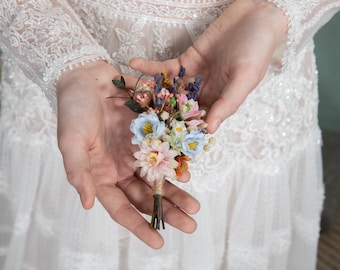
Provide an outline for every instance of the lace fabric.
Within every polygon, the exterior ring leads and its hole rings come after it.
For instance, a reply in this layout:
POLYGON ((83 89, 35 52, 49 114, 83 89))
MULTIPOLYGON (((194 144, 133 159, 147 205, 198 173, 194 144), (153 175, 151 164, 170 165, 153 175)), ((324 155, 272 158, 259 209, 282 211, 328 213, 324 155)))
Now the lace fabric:
POLYGON ((293 59, 295 54, 305 46, 307 41, 311 39, 318 29, 330 19, 339 8, 340 4, 339 1, 329 0, 324 1, 320 0, 312 0, 307 3, 303 0, 267 0, 273 3, 278 7, 281 8, 288 18, 289 22, 289 28, 287 40, 287 49, 283 58, 283 67, 289 64, 291 59, 293 59))
POLYGON ((164 233, 166 245, 161 251, 151 251, 127 232, 112 222, 99 203, 90 212, 82 211, 77 195, 67 182, 56 140, 56 104, 54 84, 61 72, 90 61, 101 59, 111 62, 124 73, 132 72, 126 65, 130 58, 138 56, 156 60, 163 60, 175 57, 185 50, 232 1, 210 0, 144 0, 124 1, 120 0, 18 1, 0 2, 0 44, 3 50, 3 62, 1 88, 0 162, 0 206, 3 214, 0 220, 0 268, 6 269, 159 269, 159 262, 170 269, 293 269, 303 269, 307 267, 301 258, 310 257, 308 269, 314 269, 318 225, 323 193, 320 154, 321 137, 317 121, 318 94, 317 89, 317 77, 311 37, 340 7, 340 1, 297 1, 279 0, 271 1, 286 12, 290 23, 287 40, 274 57, 264 80, 250 95, 234 115, 224 122, 216 135, 216 143, 207 155, 191 164, 192 181, 181 186, 191 192, 201 201, 202 209, 196 217, 200 226, 195 234, 186 236, 168 227, 164 233), (38 258, 31 252, 38 241, 41 246, 41 253, 45 259, 38 258))
POLYGON ((99 59, 109 59, 105 50, 95 42, 93 38, 83 26, 78 18, 70 7, 63 1, 33 1, 3 1, 0 5, 1 15, 0 19, 1 43, 1 47, 4 52, 11 55, 16 61, 20 63, 21 67, 29 78, 33 76, 33 81, 39 85, 44 91, 54 109, 56 108, 55 86, 55 82, 63 70, 67 70, 78 64, 99 59))

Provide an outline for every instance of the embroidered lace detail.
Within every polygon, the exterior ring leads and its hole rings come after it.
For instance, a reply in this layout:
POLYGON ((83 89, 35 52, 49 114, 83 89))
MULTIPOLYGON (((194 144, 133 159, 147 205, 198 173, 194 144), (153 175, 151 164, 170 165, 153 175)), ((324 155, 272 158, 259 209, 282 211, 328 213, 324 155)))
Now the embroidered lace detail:
POLYGON ((191 45, 211 22, 218 17, 223 10, 231 1, 212 0, 210 1, 178 1, 174 0, 165 2, 163 1, 108 1, 86 1, 70 0, 69 2, 88 28, 90 32, 100 44, 104 44, 111 55, 115 66, 120 68, 121 72, 126 73, 134 72, 127 67, 128 60, 133 57, 142 57, 157 60, 165 60, 171 58, 176 57, 186 48, 191 45))
POLYGON ((185 21, 194 19, 209 20, 216 18, 221 12, 221 8, 224 9, 228 4, 232 2, 231 0, 171 0, 167 1, 155 0, 150 1, 136 0, 126 1, 118 0, 106 1, 108 0, 90 1, 69 0, 70 4, 77 10, 89 11, 100 10, 99 12, 104 15, 105 14, 105 10, 110 13, 113 11, 119 16, 123 16, 139 18, 142 13, 143 17, 148 16, 151 20, 161 22, 167 21, 169 23, 182 23, 185 21))
POLYGON ((57 150, 56 137, 56 124, 57 126, 56 116, 53 112, 49 104, 40 87, 28 79, 22 72, 15 62, 3 56, 2 63, 2 68, 3 80, 0 85, 1 95, 1 105, 2 109, 1 114, 1 128, 7 132, 11 140, 24 142, 35 145, 47 144, 57 150))
POLYGON ((139 45, 140 41, 145 35, 143 32, 144 22, 140 23, 136 22, 131 26, 129 33, 120 28, 116 28, 115 31, 117 35, 120 46, 118 48, 117 52, 112 53, 112 57, 115 58, 115 62, 118 63, 120 68, 123 73, 128 73, 129 69, 126 66, 126 60, 135 57, 139 57, 146 58, 145 52, 145 48, 143 46, 139 45))
POLYGON ((29 1, 21 1, 21 4, 15 4, 8 1, 2 1, 0 8, 4 15, 0 17, 1 42, 6 53, 11 53, 14 59, 21 63, 23 69, 46 93, 53 107, 56 108, 56 103, 54 89, 54 83, 62 71, 70 68, 74 65, 80 63, 100 59, 109 59, 105 50, 96 43, 93 38, 81 24, 72 10, 64 1, 43 1, 31 0, 29 1))
POLYGON ((288 48, 283 59, 283 68, 289 65, 290 61, 302 47, 307 45, 303 42, 310 39, 315 33, 320 25, 320 20, 328 21, 329 18, 337 11, 340 6, 340 2, 332 0, 314 0, 308 1, 308 5, 304 0, 267 0, 283 10, 283 11, 287 16, 289 21, 289 25, 287 43, 288 48))

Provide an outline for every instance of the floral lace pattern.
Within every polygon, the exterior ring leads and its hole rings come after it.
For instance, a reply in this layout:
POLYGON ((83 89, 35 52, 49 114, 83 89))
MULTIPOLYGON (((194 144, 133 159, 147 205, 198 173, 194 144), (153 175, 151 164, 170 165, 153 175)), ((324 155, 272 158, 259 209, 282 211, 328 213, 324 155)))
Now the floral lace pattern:
POLYGON ((1 105, 2 109, 1 116, 1 120, 2 128, 8 131, 10 138, 15 141, 25 141, 34 145, 47 144, 57 149, 56 140, 56 132, 57 120, 48 101, 39 87, 25 76, 13 60, 3 57, 2 62, 2 69, 3 79, 1 83, 1 105))
POLYGON ((93 2, 70 0, 69 2, 80 17, 91 33, 99 43, 104 45, 111 55, 115 66, 120 68, 121 72, 126 73, 134 72, 127 68, 127 63, 130 58, 135 57, 140 57, 149 58, 157 60, 164 60, 176 57, 196 39, 204 30, 223 10, 230 2, 218 0, 206 1, 179 1, 177 0, 164 2, 162 1, 130 1, 126 2, 122 1, 97 1, 93 2), (174 32, 173 39, 169 38, 168 32, 174 32))
POLYGON ((79 20, 70 7, 64 1, 20 1, 20 4, 15 4, 16 1, 3 1, 0 5, 0 10, 5 16, 0 16, 0 29, 2 33, 1 38, 2 49, 7 54, 11 54, 13 58, 22 63, 22 68, 26 73, 30 77, 44 90, 52 106, 56 108, 55 91, 54 83, 62 71, 80 63, 96 59, 109 59, 105 50, 96 43, 93 38, 81 24, 79 20))
POLYGON ((306 45, 305 41, 312 37, 319 28, 339 9, 340 5, 339 1, 329 0, 324 1, 318 0, 314 0, 308 1, 308 5, 304 0, 268 0, 283 10, 289 19, 288 41, 287 42, 288 48, 283 59, 283 65, 284 69, 290 62, 290 61, 298 51, 302 49, 302 47, 306 45))

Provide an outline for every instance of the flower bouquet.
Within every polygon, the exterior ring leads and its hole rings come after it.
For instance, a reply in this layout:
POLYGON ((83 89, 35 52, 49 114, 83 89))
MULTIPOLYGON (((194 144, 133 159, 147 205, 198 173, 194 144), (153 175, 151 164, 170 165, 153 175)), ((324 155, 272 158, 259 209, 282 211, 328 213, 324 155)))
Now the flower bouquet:
MULTIPOLYGON (((197 157, 203 150, 207 150, 213 138, 208 138, 206 130, 207 125, 203 119, 206 111, 200 110, 197 100, 198 94, 202 80, 201 76, 196 76, 194 80, 186 85, 184 81, 185 68, 181 67, 178 75, 174 78, 171 84, 167 74, 163 72, 157 75, 152 79, 146 80, 136 85, 135 89, 128 91, 129 99, 125 104, 133 111, 139 113, 137 118, 132 121, 130 128, 133 134, 132 143, 139 146, 139 150, 133 154, 136 159, 135 165, 141 168, 141 176, 146 178, 153 187, 154 204, 151 225, 155 229, 165 228, 164 224, 162 204, 163 186, 166 179, 178 179, 183 173, 188 171, 188 161, 197 157)), ((125 89, 125 81, 123 76, 118 80, 112 80, 113 84, 119 88, 125 89)))

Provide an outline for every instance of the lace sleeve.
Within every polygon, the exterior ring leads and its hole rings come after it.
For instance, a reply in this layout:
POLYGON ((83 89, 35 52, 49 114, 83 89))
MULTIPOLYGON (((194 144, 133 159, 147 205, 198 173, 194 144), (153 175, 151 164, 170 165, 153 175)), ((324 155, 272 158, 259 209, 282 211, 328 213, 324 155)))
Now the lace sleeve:
POLYGON ((63 71, 68 70, 79 64, 100 59, 109 60, 109 57, 105 49, 99 46, 83 25, 66 1, 58 0, 2 0, 0 3, 0 41, 1 49, 17 61, 28 76, 43 89, 53 108, 56 109, 55 82, 63 71))
POLYGON ((287 44, 288 47, 285 55, 283 59, 283 65, 285 66, 289 63, 289 59, 293 59, 294 55, 304 47, 304 46, 324 24, 328 22, 331 18, 340 8, 340 0, 267 0, 283 10, 287 16, 289 21, 289 26, 287 44))

